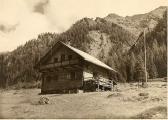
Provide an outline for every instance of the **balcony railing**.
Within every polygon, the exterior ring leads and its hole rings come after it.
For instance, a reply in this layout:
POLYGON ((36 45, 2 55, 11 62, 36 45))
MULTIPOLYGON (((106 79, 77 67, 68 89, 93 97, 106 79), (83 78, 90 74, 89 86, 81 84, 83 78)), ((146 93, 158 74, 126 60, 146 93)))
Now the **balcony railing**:
POLYGON ((101 85, 110 85, 110 87, 113 83, 112 82, 113 80, 106 79, 102 77, 101 77, 98 79, 97 80, 93 77, 88 77, 83 79, 85 80, 83 81, 94 81, 97 85, 99 83, 101 85))
POLYGON ((58 62, 54 63, 50 63, 46 65, 40 66, 40 69, 45 69, 59 67, 69 65, 71 65, 79 63, 79 60, 77 59, 73 60, 71 60, 58 62))

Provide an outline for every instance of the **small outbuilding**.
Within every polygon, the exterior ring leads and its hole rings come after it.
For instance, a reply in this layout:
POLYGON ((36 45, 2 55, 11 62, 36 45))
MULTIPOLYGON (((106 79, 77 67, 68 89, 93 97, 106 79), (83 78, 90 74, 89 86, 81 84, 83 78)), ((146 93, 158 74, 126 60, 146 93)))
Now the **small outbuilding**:
POLYGON ((43 94, 50 93, 76 93, 79 91, 89 92, 94 91, 101 91, 112 90, 112 87, 117 84, 116 83, 115 81, 117 72, 113 69, 104 63, 92 56, 78 49, 64 43, 60 41, 58 41, 47 53, 44 57, 42 57, 35 67, 37 69, 41 72, 42 76, 42 80, 41 93, 45 93, 43 94))

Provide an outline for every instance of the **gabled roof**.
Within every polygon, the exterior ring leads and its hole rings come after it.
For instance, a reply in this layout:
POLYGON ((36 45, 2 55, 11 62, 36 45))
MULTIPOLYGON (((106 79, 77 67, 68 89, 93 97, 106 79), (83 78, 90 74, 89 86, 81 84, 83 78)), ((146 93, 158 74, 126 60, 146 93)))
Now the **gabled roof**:
MULTIPOLYGON (((116 71, 107 65, 96 58, 90 55, 89 54, 78 49, 64 43, 60 41, 59 40, 56 44, 60 43, 65 46, 67 47, 80 56, 86 61, 96 65, 104 68, 111 71, 118 72, 116 71)), ((45 54, 44 58, 46 56, 45 54)))
POLYGON ((94 64, 102 67, 109 70, 113 71, 117 72, 116 71, 107 65, 96 58, 90 55, 89 54, 78 49, 66 44, 62 42, 61 43, 69 48, 76 53, 81 56, 84 60, 94 64))

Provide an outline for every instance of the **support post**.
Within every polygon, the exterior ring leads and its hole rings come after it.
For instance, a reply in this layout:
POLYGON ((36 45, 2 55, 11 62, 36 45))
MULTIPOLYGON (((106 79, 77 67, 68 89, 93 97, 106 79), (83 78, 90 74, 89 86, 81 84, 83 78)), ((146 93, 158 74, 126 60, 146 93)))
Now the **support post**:
POLYGON ((114 91, 113 82, 113 80, 111 80, 111 91, 114 91))
POLYGON ((99 79, 97 79, 98 83, 98 93, 99 91, 99 79))

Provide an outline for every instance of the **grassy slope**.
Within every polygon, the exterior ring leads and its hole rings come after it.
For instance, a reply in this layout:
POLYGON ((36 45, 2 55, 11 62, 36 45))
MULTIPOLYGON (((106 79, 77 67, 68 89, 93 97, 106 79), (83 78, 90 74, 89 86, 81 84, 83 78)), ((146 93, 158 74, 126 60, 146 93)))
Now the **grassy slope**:
POLYGON ((42 95, 50 99, 50 103, 45 105, 38 105, 38 101, 41 95, 37 95, 40 93, 40 89, 35 89, 15 90, 1 91, 0 98, 0 118, 166 118, 166 100, 167 100, 166 96, 167 92, 166 91, 166 87, 161 85, 166 84, 163 82, 154 82, 149 84, 150 87, 145 89, 137 89, 137 86, 133 85, 126 84, 117 86, 122 91, 117 94, 112 94, 112 92, 104 92, 96 93, 98 92, 87 93, 71 94, 57 95, 59 94, 42 95), (145 91, 149 93, 149 98, 146 99, 137 95, 140 93, 145 91))

